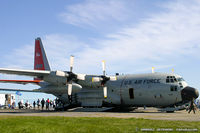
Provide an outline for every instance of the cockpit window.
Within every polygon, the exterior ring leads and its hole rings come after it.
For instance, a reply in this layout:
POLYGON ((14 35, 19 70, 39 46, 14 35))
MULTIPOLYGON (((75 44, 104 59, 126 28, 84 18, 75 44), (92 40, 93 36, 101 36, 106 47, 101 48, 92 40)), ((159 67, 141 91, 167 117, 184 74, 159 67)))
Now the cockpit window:
POLYGON ((176 80, 175 76, 167 76, 166 81, 166 83, 172 83, 177 82, 177 78, 176 80))
POLYGON ((180 82, 181 81, 186 81, 182 78, 178 78, 177 80, 180 82))

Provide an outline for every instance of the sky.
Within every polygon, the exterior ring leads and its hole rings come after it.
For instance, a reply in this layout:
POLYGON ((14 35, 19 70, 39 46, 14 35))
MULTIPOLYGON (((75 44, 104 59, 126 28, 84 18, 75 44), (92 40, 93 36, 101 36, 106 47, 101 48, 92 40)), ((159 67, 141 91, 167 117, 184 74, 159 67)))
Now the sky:
MULTIPOLYGON (((0 67, 5 68, 10 68, 33 69, 33 64, 34 42, 35 38, 41 37, 43 42, 50 65, 52 70, 69 70, 69 59, 70 55, 75 55, 74 72, 78 73, 95 74, 102 74, 102 68, 101 61, 106 60, 106 73, 113 76, 115 73, 126 74, 151 73, 151 68, 155 66, 155 71, 169 73, 174 69, 174 73, 181 75, 187 81, 190 86, 200 89, 199 75, 200 61, 200 1, 198 0, 144 0, 61 0, 57 1, 53 0, 45 0, 41 1, 37 0, 31 1, 24 0, 16 1, 13 0, 9 1, 0 1, 0 48, 1 52, 0 67)), ((1 88, 11 88, 34 89, 39 87, 30 85, 25 86, 21 85, 5 84, 0 84, 1 88)), ((32 79, 27 77, 17 76, 9 76, 1 74, 0 79, 32 79)), ((29 97, 33 93, 24 95, 29 97)), ((48 94, 46 97, 50 97, 48 94)))

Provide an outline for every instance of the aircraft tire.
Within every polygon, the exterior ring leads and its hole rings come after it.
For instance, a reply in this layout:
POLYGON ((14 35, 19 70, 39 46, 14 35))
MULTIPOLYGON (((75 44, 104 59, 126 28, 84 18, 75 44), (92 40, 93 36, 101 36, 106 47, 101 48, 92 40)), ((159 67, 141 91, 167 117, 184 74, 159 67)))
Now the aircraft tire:
POLYGON ((166 111, 166 113, 174 113, 174 111, 166 111))

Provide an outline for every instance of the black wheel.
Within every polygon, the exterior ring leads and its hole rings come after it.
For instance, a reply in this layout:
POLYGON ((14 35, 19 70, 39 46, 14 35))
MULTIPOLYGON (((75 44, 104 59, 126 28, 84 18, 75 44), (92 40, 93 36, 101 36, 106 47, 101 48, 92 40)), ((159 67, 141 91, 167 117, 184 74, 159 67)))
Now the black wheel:
POLYGON ((165 111, 168 113, 174 113, 174 111, 165 111))

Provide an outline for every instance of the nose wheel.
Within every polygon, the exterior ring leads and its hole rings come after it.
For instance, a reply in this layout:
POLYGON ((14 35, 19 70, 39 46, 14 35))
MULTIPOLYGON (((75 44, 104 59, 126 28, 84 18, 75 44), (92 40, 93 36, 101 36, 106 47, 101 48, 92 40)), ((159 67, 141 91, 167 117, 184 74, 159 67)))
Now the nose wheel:
POLYGON ((196 108, 196 104, 195 106, 194 100, 192 100, 188 109, 188 113, 190 113, 192 110, 195 115, 196 108))
POLYGON ((199 97, 199 93, 197 89, 187 86, 188 87, 184 87, 186 88, 182 89, 181 93, 183 102, 186 102, 184 103, 190 102, 190 104, 188 108, 188 112, 189 114, 192 110, 195 114, 196 106, 194 102, 195 99, 199 97))

